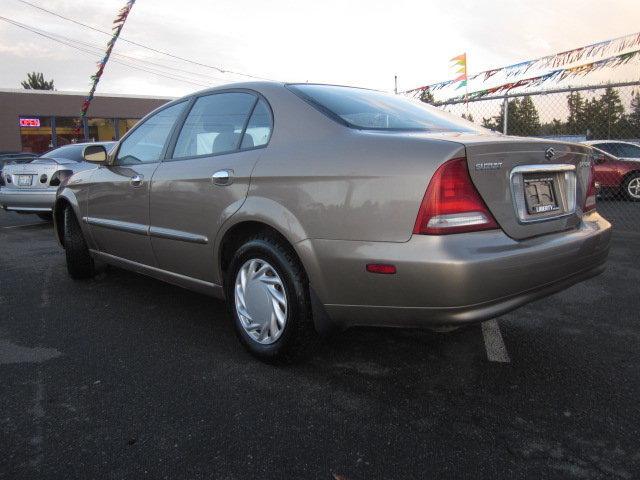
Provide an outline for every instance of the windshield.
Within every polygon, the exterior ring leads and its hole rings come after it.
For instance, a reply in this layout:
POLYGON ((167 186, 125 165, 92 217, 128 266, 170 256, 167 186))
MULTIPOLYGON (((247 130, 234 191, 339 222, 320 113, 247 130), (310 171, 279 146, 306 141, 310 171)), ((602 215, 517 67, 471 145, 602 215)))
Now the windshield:
POLYGON ((398 95, 394 95, 378 91, 349 87, 309 84, 297 84, 288 86, 294 92, 331 116, 353 128, 381 130, 415 130, 431 132, 472 132, 476 133, 484 130, 470 122, 437 109, 424 103, 398 95))

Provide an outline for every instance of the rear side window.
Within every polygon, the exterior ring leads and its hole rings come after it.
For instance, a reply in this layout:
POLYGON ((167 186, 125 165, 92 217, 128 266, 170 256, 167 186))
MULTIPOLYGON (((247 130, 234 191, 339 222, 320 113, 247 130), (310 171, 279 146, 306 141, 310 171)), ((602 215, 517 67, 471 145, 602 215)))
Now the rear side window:
POLYGON ((232 92, 208 95, 198 98, 186 119, 179 136, 174 151, 173 158, 180 158, 227 153, 237 150, 239 146, 243 130, 257 100, 256 96, 248 93, 232 92))
POLYGON ((410 99, 400 95, 395 95, 373 90, 327 85, 297 84, 289 85, 290 89, 325 113, 342 123, 353 128, 377 130, 411 130, 433 132, 483 132, 487 131, 465 120, 418 101, 410 99))
POLYGON ((85 145, 72 145, 70 146, 63 146, 49 151, 41 155, 40 157, 47 158, 64 158, 79 162, 83 160, 82 153, 85 145))
POLYGON ((620 155, 618 151, 617 144, 607 143, 601 143, 599 144, 594 144, 593 146, 615 156, 619 156, 620 155))
POLYGON ((640 158, 640 147, 638 146, 627 144, 618 144, 619 146, 620 157, 636 158, 640 158))
POLYGON ((263 146, 267 144, 271 135, 272 127, 272 121, 270 109, 264 100, 260 99, 256 105, 247 125, 241 146, 242 149, 248 149, 263 146))
POLYGON ((122 143, 119 149, 116 161, 116 165, 134 165, 142 163, 151 163, 160 161, 164 147, 173 128, 177 120, 185 108, 186 102, 183 102, 173 105, 158 112, 136 127, 122 143))

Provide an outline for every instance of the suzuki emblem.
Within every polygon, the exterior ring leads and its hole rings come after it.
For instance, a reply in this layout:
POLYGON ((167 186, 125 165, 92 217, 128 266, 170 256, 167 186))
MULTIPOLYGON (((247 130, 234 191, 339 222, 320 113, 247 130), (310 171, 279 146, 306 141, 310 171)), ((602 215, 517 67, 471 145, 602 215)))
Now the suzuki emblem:
POLYGON ((547 160, 551 160, 555 155, 555 149, 552 147, 550 147, 545 150, 545 157, 547 160))

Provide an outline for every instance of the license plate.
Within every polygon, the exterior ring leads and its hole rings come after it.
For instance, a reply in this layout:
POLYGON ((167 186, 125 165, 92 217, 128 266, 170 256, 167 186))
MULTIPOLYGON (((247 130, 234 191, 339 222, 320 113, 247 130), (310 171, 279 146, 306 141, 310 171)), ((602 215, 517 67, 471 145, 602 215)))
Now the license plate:
POLYGON ((32 180, 33 176, 31 175, 18 175, 18 186, 31 186, 32 184, 32 180))
POLYGON ((554 178, 546 176, 544 177, 524 178, 525 194, 525 198, 528 214, 532 215, 554 211, 559 209, 558 203, 556 198, 554 184, 554 178))

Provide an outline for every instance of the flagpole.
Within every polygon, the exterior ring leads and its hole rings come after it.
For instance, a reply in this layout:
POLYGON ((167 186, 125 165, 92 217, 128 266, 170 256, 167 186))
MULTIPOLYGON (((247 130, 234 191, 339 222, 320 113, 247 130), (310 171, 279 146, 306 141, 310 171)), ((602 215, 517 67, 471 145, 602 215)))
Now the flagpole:
POLYGON ((467 120, 469 119, 469 115, 468 88, 468 63, 466 51, 464 55, 465 57, 465 78, 467 79, 465 82, 465 108, 467 116, 467 120))
POLYGON ((88 130, 86 126, 87 111, 94 96, 96 89, 112 51, 126 20, 135 0, 127 0, 125 6, 120 9, 113 23, 113 34, 111 38, 108 42, 104 57, 97 63, 98 69, 95 74, 91 76, 92 84, 91 88, 87 96, 83 102, 80 117, 80 124, 76 129, 76 135, 79 135, 80 126, 82 126, 84 133, 84 140, 88 141, 88 130))

